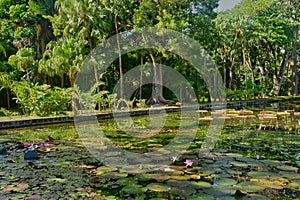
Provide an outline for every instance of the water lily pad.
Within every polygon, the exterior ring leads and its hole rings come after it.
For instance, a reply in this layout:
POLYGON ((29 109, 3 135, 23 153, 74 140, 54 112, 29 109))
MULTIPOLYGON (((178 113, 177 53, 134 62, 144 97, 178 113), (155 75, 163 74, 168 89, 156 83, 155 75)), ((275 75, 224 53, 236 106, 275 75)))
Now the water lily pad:
POLYGON ((137 185, 133 184, 135 185, 129 185, 124 187, 121 191, 121 193, 132 194, 141 194, 147 191, 148 189, 144 187, 141 185, 137 185))
POLYGON ((250 179, 251 182, 256 182, 266 186, 266 187, 271 188, 278 189, 282 189, 286 184, 288 180, 282 178, 280 179, 272 179, 266 178, 268 179, 250 179))
POLYGON ((252 115, 253 113, 253 111, 251 110, 240 110, 239 114, 244 115, 252 115))
POLYGON ((255 182, 255 180, 239 183, 241 184, 238 184, 241 188, 242 191, 252 193, 256 193, 260 191, 262 191, 266 188, 270 186, 270 181, 267 179, 260 179, 260 181, 256 181, 258 180, 257 178, 255 182))
POLYGON ((110 173, 106 173, 100 176, 103 178, 112 179, 117 179, 126 177, 129 175, 126 173, 112 172, 108 172, 110 173))
POLYGON ((269 178, 275 175, 275 173, 266 171, 251 171, 253 172, 249 172, 248 175, 253 178, 269 178))
POLYGON ((118 180, 117 181, 116 183, 120 185, 123 185, 125 186, 128 185, 126 186, 130 185, 134 185, 138 183, 138 181, 131 177, 127 178, 122 178, 118 180))
POLYGON ((231 165, 237 167, 248 167, 248 163, 241 162, 235 161, 230 162, 231 165))
POLYGON ((212 187, 210 183, 208 182, 201 181, 195 182, 197 181, 193 181, 191 182, 190 183, 190 187, 197 189, 203 189, 212 187))
POLYGON ((234 185, 238 182, 234 179, 226 178, 222 178, 221 179, 217 179, 213 182, 216 184, 221 185, 234 185))
POLYGON ((192 177, 188 175, 172 175, 171 178, 172 179, 180 181, 186 181, 191 179, 192 177))
POLYGON ((243 155, 242 154, 234 153, 226 153, 225 155, 229 157, 235 158, 239 157, 243 157, 243 155))
POLYGON ((215 197, 211 195, 207 194, 200 194, 192 196, 191 196, 186 199, 190 200, 215 200, 215 197))
POLYGON ((142 182, 146 182, 152 179, 151 178, 148 174, 137 174, 135 177, 135 179, 142 182))
POLYGON ((264 121, 276 121, 277 120, 277 116, 273 115, 261 115, 263 116, 259 116, 259 120, 264 121))
POLYGON ((276 112, 277 116, 282 116, 280 117, 286 116, 290 116, 290 113, 288 112, 277 112, 277 114, 276 112))
POLYGON ((275 115, 277 113, 274 111, 261 111, 258 113, 264 115, 271 114, 275 115))
POLYGON ((228 108, 227 113, 228 114, 236 114, 236 115, 240 114, 240 111, 238 110, 229 110, 228 108))
POLYGON ((248 194, 241 199, 246 200, 268 200, 271 198, 262 195, 256 194, 248 194))
POLYGON ((197 110, 198 113, 208 113, 208 110, 197 110))
POLYGON ((110 172, 117 171, 117 168, 106 166, 100 166, 102 167, 98 167, 97 170, 97 174, 100 175, 104 173, 110 172))
POLYGON ((176 196, 186 199, 189 196, 197 192, 196 191, 196 190, 192 188, 188 187, 173 187, 170 192, 171 193, 176 196))
POLYGON ((238 189, 240 189, 240 187, 236 187, 235 185, 235 187, 222 185, 217 185, 219 186, 214 186, 210 188, 205 189, 204 192, 208 194, 213 195, 215 197, 220 197, 224 198, 225 196, 229 196, 229 197, 235 194, 238 189))
POLYGON ((158 183, 151 183, 146 186, 150 191, 159 192, 166 192, 170 191, 171 187, 169 186, 158 183))
POLYGON ((168 180, 167 183, 167 185, 180 188, 181 187, 185 187, 189 185, 191 183, 187 181, 172 180, 168 180))
POLYGON ((236 115, 238 116, 233 116, 230 118, 235 119, 246 119, 249 117, 245 115, 236 115))
POLYGON ((154 179, 160 182, 166 181, 166 180, 170 179, 170 176, 165 174, 149 174, 149 177, 152 179, 154 179))
POLYGON ((278 175, 285 178, 292 179, 290 180, 296 179, 300 180, 300 173, 294 172, 282 171, 284 172, 279 172, 279 174, 278 175))
POLYGON ((278 169, 284 171, 290 171, 297 172, 298 170, 298 168, 296 167, 291 166, 287 165, 280 165, 275 167, 278 169))
POLYGON ((239 185, 240 187, 241 185, 242 191, 253 193, 255 193, 263 190, 267 187, 261 184, 257 184, 256 182, 252 182, 248 181, 246 182, 244 182, 239 185))
POLYGON ((198 119, 201 121, 212 121, 214 119, 210 116, 206 116, 198 119))
POLYGON ((15 185, 10 185, 3 189, 3 191, 16 192, 18 192, 26 190, 29 186, 29 185, 24 183, 20 183, 15 185))
POLYGON ((289 186, 293 188, 300 189, 300 180, 297 180, 293 181, 290 183, 289 182, 289 186))
POLYGON ((261 162, 265 164, 265 165, 272 166, 277 166, 285 164, 281 161, 273 160, 262 160, 261 162))
POLYGON ((240 175, 243 173, 240 171, 235 170, 227 168, 223 170, 227 172, 225 173, 228 173, 230 175, 240 175))

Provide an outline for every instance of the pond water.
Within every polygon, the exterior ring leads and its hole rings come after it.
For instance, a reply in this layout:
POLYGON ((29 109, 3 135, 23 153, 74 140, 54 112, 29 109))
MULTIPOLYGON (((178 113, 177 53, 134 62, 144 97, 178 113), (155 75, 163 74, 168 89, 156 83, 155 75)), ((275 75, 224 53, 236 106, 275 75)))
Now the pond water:
MULTIPOLYGON (((169 158, 169 166, 157 166, 145 171, 145 166, 132 162, 131 168, 107 166, 92 156, 82 143, 73 125, 69 124, 63 125, 4 130, 0 132, 1 147, 0 152, 0 199, 300 199, 300 189, 300 102, 287 102, 278 104, 245 108, 241 110, 228 109, 212 113, 207 111, 198 111, 200 117, 197 132, 188 149, 179 157, 169 158), (199 156, 199 151, 206 137, 210 122, 216 118, 225 119, 223 129, 218 139, 210 153, 204 156, 199 156), (24 154, 31 150, 37 151, 39 159, 24 159, 24 154)), ((181 113, 169 113, 163 123, 163 128, 156 130, 155 126, 151 128, 151 118, 147 116, 133 117, 134 126, 147 131, 136 137, 121 130, 114 120, 101 121, 100 126, 109 140, 120 149, 143 154, 157 151, 172 141, 177 134, 181 118, 181 113)), ((113 151, 106 155, 115 160, 123 155, 119 152, 113 151)), ((192 132, 193 124, 185 124, 184 130, 186 134, 192 132)), ((160 121, 160 115, 154 117, 160 121)), ((160 163, 159 158, 155 162, 160 163)))

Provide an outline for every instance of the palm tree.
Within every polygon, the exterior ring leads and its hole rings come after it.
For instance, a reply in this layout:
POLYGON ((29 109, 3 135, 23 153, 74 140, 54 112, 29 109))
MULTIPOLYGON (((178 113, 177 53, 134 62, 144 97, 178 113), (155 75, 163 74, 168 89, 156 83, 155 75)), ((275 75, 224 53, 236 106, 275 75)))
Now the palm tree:
MULTIPOLYGON (((90 51, 92 51, 100 41, 102 41, 107 35, 108 31, 106 31, 110 29, 110 24, 104 21, 103 9, 101 6, 101 1, 97 1, 81 0, 59 0, 55 3, 57 8, 58 6, 59 14, 53 21, 58 21, 61 25, 61 32, 64 36, 69 34, 76 35, 82 40, 86 40, 90 51)), ((94 66, 95 78, 95 82, 98 83, 100 78, 97 72, 96 66, 94 66)), ((74 85, 75 78, 72 74, 71 85, 74 85)), ((97 86, 97 93, 100 93, 100 88, 97 86)), ((97 107, 100 109, 100 102, 97 107)))

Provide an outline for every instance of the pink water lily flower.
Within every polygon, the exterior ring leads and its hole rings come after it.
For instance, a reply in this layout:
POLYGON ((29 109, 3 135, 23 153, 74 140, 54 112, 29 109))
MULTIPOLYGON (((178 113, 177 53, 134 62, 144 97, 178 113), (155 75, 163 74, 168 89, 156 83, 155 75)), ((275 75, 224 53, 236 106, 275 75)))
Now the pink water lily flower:
POLYGON ((41 144, 46 147, 50 145, 44 141, 41 141, 41 144))
POLYGON ((25 142, 23 143, 24 147, 29 147, 31 144, 29 142, 25 142))
POLYGON ((172 162, 178 161, 178 157, 177 156, 173 156, 172 158, 172 162))
POLYGON ((186 164, 186 167, 190 167, 188 166, 192 167, 193 163, 191 160, 187 160, 183 163, 186 164))

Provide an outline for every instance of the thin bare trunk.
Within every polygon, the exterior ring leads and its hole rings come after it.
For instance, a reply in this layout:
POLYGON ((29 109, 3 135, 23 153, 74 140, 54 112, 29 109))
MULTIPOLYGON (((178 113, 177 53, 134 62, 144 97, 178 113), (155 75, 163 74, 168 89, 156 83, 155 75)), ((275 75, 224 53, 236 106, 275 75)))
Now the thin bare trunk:
POLYGON ((293 50, 292 55, 292 94, 294 95, 298 95, 298 81, 299 77, 297 65, 297 55, 296 51, 293 50))
POLYGON ((235 57, 233 57, 231 63, 229 74, 229 88, 233 89, 234 85, 233 87, 233 77, 234 79, 233 74, 233 67, 235 63, 235 57))
POLYGON ((6 89, 7 99, 7 108, 10 109, 11 107, 10 98, 10 94, 8 89, 6 89))
POLYGON ((162 68, 161 63, 158 67, 158 74, 159 80, 160 90, 160 94, 163 94, 163 81, 162 72, 162 68))
MULTIPOLYGON (((139 87, 139 99, 142 99, 142 93, 143 79, 143 72, 144 71, 140 70, 140 74, 139 87)), ((143 59, 143 57, 141 57, 141 65, 143 65, 144 64, 143 59)))
POLYGON ((227 77, 226 73, 227 73, 226 67, 224 65, 223 72, 223 87, 225 88, 226 87, 227 77))
POLYGON ((61 76, 61 88, 64 88, 64 73, 62 73, 61 76))
POLYGON ((292 46, 293 47, 291 56, 292 60, 292 64, 293 78, 293 95, 298 95, 299 93, 299 87, 298 89, 299 83, 299 77, 298 60, 298 56, 297 52, 298 46, 297 42, 296 42, 298 38, 298 29, 295 29, 294 32, 294 40, 296 41, 293 41, 292 46))
POLYGON ((278 78, 276 84, 274 84, 274 86, 271 93, 272 93, 276 96, 278 96, 281 88, 281 86, 284 80, 284 74, 286 70, 287 66, 288 59, 290 58, 290 53, 286 52, 283 60, 282 61, 280 70, 278 78))
POLYGON ((123 75, 122 62, 120 41, 118 29, 118 15, 115 15, 115 28, 117 39, 118 54, 119 58, 119 67, 120 81, 119 79, 120 85, 120 99, 124 98, 123 97, 123 75))

